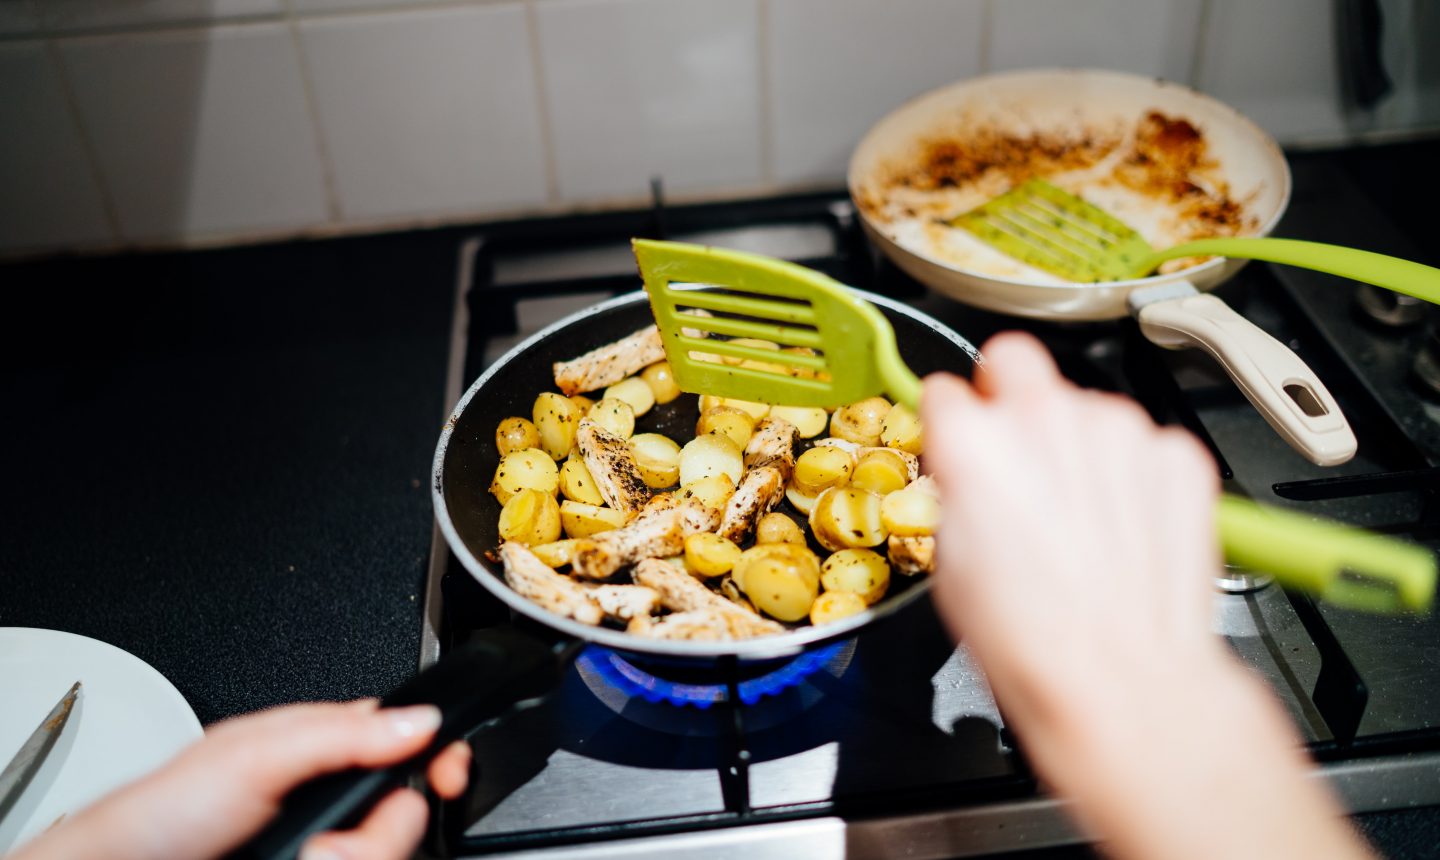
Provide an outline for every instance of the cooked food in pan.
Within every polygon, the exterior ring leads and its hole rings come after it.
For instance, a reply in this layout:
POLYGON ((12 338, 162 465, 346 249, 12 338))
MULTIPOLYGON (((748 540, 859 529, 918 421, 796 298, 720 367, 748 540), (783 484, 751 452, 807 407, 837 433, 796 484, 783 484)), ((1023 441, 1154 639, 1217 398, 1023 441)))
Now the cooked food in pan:
MULTIPOLYGON (((557 391, 538 393, 530 417, 508 417, 495 428, 499 460, 489 490, 501 504, 498 556, 511 589, 549 610, 582 623, 616 625, 639 637, 691 640, 733 640, 784 632, 797 624, 826 624, 861 612, 887 595, 894 577, 922 575, 932 571, 939 496, 929 478, 920 475, 921 422, 908 410, 877 396, 833 411, 708 398, 680 398, 653 326, 553 367, 557 391), (664 412, 666 426, 695 426, 689 439, 636 430, 652 410, 664 412)), ((753 347, 779 349, 773 342, 748 340, 753 347)))

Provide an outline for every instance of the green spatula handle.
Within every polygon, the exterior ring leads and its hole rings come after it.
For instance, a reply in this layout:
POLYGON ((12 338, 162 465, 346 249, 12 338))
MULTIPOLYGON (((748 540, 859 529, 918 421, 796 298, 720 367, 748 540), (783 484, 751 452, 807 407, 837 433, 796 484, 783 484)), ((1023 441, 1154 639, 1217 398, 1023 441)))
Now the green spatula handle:
POLYGON ((1143 271, 1149 272, 1166 260, 1205 255, 1261 260, 1320 271, 1379 286, 1440 305, 1440 269, 1378 253, 1309 241, 1268 238, 1217 238, 1193 241, 1156 252, 1144 260, 1143 271))
POLYGON ((1436 556, 1424 547, 1327 520, 1316 520, 1299 513, 1263 505, 1239 496, 1223 495, 1217 509, 1218 530, 1226 559, 1249 569, 1272 574, 1283 587, 1310 593, 1332 604, 1347 608, 1378 612, 1393 612, 1401 609, 1428 610, 1435 594, 1436 556))

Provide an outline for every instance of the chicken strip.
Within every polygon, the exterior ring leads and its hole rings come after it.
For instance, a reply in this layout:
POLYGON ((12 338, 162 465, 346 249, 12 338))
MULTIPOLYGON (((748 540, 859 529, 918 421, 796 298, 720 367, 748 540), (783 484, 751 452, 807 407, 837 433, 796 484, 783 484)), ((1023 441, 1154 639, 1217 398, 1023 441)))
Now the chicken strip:
POLYGON ((608 617, 624 622, 654 614, 659 608, 659 594, 652 589, 643 586, 615 584, 582 585, 589 598, 595 602, 608 617))
POLYGON ((597 625, 602 621, 604 613, 582 586, 567 577, 557 573, 537 558, 525 545, 510 540, 499 547, 507 584, 518 593, 545 609, 586 624, 597 625))
POLYGON ((576 444, 580 454, 602 497, 609 506, 632 515, 641 509, 650 498, 650 490, 641 477, 626 439, 610 432, 586 417, 580 421, 576 435, 576 444))
POLYGON ((933 573, 935 564, 935 538, 931 536, 902 537, 891 534, 888 539, 888 557, 893 569, 897 572, 906 575, 926 574, 933 573))
POLYGON ((626 526, 597 534, 593 538, 583 541, 572 557, 572 572, 577 576, 592 579, 605 579, 624 567, 641 560, 678 555, 684 551, 684 539, 691 534, 714 529, 719 520, 719 513, 707 507, 696 498, 670 507, 643 512, 626 526))
POLYGON ((657 559, 645 559, 636 566, 633 576, 636 583, 653 589, 659 593, 661 604, 672 611, 683 613, 698 611, 714 612, 724 618, 733 636, 739 638, 784 632, 785 628, 778 623, 764 618, 711 591, 687 573, 664 561, 657 559))
POLYGON ((726 618, 712 610, 698 610, 671 614, 658 619, 637 618, 626 627, 628 634, 655 639, 700 641, 727 641, 736 638, 726 618))
POLYGON ((658 328, 652 325, 612 343, 603 346, 569 361, 554 363, 553 369, 556 386, 567 396, 596 390, 616 383, 647 366, 665 358, 664 346, 658 328))
POLYGON ((795 462, 794 448, 799 432, 791 423, 779 418, 767 418, 761 421, 745 447, 743 461, 746 469, 751 470, 769 466, 778 467, 782 473, 782 480, 788 481, 795 462))
POLYGON ((726 503, 718 534, 738 544, 743 542, 754 529, 760 518, 777 506, 784 497, 786 480, 785 475, 778 464, 764 466, 747 472, 734 493, 726 503))

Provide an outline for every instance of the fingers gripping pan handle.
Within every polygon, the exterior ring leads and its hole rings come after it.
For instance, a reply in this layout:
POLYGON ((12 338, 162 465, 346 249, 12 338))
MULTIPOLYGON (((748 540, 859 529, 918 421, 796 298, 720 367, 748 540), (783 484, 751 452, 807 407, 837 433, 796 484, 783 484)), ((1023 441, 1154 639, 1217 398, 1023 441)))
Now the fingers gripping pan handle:
POLYGON ((411 759, 386 768, 374 770, 354 769, 331 774, 300 786, 284 799, 279 814, 266 828, 228 857, 247 860, 277 860, 296 857, 306 839, 323 831, 346 828, 358 823, 375 803, 419 773, 438 752, 485 723, 536 705, 557 686, 579 643, 556 644, 538 635, 509 627, 483 631, 477 638, 383 697, 381 707, 434 704, 442 711, 442 723, 430 745, 411 759))
POLYGON ((1130 297, 1131 309, 1147 339, 1165 348, 1199 347, 1215 358, 1266 420, 1294 448, 1312 462, 1326 467, 1351 460, 1358 448, 1355 436, 1333 397, 1310 368, 1296 354, 1213 295, 1198 293, 1191 284, 1181 283, 1135 291, 1130 297))

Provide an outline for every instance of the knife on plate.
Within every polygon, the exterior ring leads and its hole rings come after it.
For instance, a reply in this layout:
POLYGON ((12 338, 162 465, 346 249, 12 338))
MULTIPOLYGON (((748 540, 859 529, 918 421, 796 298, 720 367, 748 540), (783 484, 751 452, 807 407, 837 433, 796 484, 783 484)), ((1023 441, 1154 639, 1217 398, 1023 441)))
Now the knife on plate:
POLYGON ((78 680, 55 706, 25 742, 0 774, 0 821, 7 815, 43 764, 46 758, 60 736, 71 714, 82 685, 78 680))

